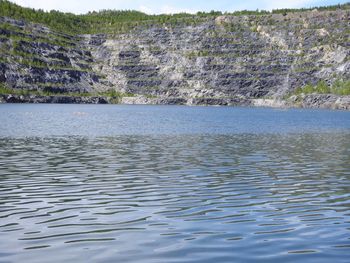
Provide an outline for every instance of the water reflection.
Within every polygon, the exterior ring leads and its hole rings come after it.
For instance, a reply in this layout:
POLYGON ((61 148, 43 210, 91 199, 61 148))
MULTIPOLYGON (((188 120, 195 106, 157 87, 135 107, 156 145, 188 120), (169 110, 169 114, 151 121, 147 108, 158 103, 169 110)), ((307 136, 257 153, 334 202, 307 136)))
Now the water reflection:
POLYGON ((295 134, 179 135, 160 136, 124 135, 100 138, 78 137, 28 138, 3 138, 0 142, 0 252, 0 261, 29 262, 50 255, 50 261, 72 261, 78 259, 82 261, 161 262, 243 262, 259 260, 273 262, 302 260, 306 262, 346 262, 349 256, 350 133, 295 134))

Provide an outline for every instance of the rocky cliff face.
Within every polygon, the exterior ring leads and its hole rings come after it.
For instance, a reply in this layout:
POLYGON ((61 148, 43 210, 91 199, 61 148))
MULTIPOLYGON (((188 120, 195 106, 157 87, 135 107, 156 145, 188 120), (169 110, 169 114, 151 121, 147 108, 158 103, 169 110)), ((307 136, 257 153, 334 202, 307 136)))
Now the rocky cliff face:
POLYGON ((281 99, 292 93, 296 89, 308 83, 313 84, 323 80, 330 84, 338 79, 350 80, 350 10, 322 11, 315 11, 253 16, 222 16, 201 19, 195 24, 178 23, 177 25, 165 25, 139 26, 127 33, 115 35, 89 35, 73 36, 57 33, 44 26, 13 20, 9 18, 0 18, 0 82, 5 82, 10 88, 63 94, 68 92, 81 93, 103 92, 112 89, 122 93, 141 95, 130 98, 123 98, 124 102, 200 104, 251 104, 252 99, 281 99))

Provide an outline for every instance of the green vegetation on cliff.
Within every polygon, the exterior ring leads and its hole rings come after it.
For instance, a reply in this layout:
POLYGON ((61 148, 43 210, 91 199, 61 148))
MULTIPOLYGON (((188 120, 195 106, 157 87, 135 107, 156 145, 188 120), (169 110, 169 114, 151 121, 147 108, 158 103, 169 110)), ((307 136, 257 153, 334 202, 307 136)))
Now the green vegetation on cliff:
POLYGON ((0 82, 0 94, 10 94, 12 89, 9 89, 5 83, 0 82))
POLYGON ((315 85, 308 84, 300 88, 296 89, 295 93, 292 95, 309 94, 315 93, 318 94, 327 94, 346 95, 350 95, 350 80, 344 80, 338 79, 340 80, 336 80, 333 84, 329 85, 324 81, 320 81, 315 85))
MULTIPOLYGON (((109 33, 124 32, 140 25, 167 24, 194 24, 207 17, 215 17, 223 14, 219 11, 203 12, 199 12, 195 15, 191 14, 183 13, 168 15, 148 15, 139 11, 129 10, 120 11, 116 10, 104 10, 97 12, 92 12, 82 15, 77 15, 70 13, 65 13, 53 10, 46 12, 41 9, 37 10, 30 8, 25 8, 6 0, 0 0, 0 17, 10 17, 16 19, 21 19, 32 22, 43 24, 61 32, 73 34, 109 33)), ((246 10, 229 13, 225 13, 225 15, 255 15, 278 14, 286 14, 292 12, 308 11, 312 9, 280 9, 269 12, 261 10, 251 11, 246 10)), ((350 3, 324 7, 318 7, 319 10, 335 10, 339 8, 346 9, 350 9, 350 3)))
POLYGON ((43 90, 39 90, 17 89, 12 89, 8 87, 5 83, 0 82, 0 95, 18 95, 27 96, 31 95, 40 96, 58 96, 81 97, 106 97, 110 98, 110 103, 119 103, 123 97, 134 97, 135 95, 136 94, 119 92, 114 90, 113 89, 102 92, 84 92, 78 93, 76 92, 58 93, 43 90))

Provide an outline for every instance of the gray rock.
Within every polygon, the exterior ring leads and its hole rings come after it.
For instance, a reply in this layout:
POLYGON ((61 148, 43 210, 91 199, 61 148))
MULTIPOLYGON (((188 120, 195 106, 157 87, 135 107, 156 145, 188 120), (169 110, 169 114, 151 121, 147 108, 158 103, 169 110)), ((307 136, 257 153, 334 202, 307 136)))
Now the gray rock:
POLYGON ((28 95, 13 95, 9 94, 11 95, 0 95, 0 100, 4 103, 49 103, 72 104, 105 104, 109 103, 109 102, 108 98, 104 97, 88 97, 66 96, 50 96, 28 95))
MULTIPOLYGON (((134 93, 136 97, 123 99, 125 103, 178 104, 199 105, 240 105, 275 104, 267 99, 279 101, 299 87, 309 83, 314 84, 321 80, 325 80, 330 84, 339 79, 350 80, 350 46, 348 40, 350 9, 332 11, 302 12, 288 15, 232 16, 209 17, 191 25, 180 23, 173 25, 156 24, 146 28, 141 25, 126 33, 114 35, 101 34, 76 36, 60 34, 47 27, 13 19, 0 17, 0 23, 8 23, 18 29, 13 31, 6 29, 0 30, 0 56, 0 82, 5 82, 10 88, 23 90, 44 91, 57 96, 1 96, 5 102, 94 103, 106 103, 113 100, 93 98, 63 96, 68 93, 97 92, 113 89, 121 93, 134 93), (56 36, 66 41, 64 45, 59 42, 52 41, 56 36), (24 38, 14 45, 13 36, 17 39, 24 38), (49 36, 46 42, 41 39, 43 35, 49 36), (3 50, 14 50, 13 54, 3 50), (28 63, 28 57, 32 57, 32 62, 28 63), (28 27, 32 30, 21 30, 28 27), (36 40, 40 34, 41 40, 36 40)), ((348 108, 349 99, 333 95, 309 95, 303 98, 294 95, 285 103, 307 107, 348 108)))

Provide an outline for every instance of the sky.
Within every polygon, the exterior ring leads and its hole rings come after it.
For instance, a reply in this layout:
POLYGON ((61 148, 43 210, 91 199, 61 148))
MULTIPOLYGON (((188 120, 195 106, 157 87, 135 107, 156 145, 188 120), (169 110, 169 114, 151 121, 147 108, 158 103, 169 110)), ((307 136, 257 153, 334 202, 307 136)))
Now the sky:
POLYGON ((191 13, 195 13, 198 11, 209 11, 213 10, 225 12, 225 11, 229 12, 246 9, 251 10, 268 10, 282 8, 293 8, 308 7, 330 5, 349 2, 349 0, 242 0, 162 0, 164 1, 158 0, 12 0, 12 1, 22 6, 36 8, 36 9, 53 10, 51 9, 79 14, 86 13, 89 11, 98 11, 104 9, 129 10, 138 10, 150 14, 154 14, 167 13, 167 14, 183 12, 191 13))

